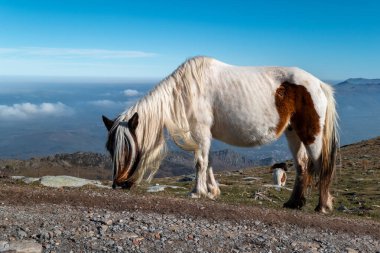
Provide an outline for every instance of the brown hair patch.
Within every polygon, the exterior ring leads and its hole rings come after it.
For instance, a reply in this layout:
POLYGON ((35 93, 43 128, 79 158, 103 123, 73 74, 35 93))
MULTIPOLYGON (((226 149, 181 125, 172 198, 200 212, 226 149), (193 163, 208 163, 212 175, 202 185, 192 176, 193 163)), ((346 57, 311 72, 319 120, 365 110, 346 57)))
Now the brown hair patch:
POLYGON ((281 182, 284 183, 286 180, 286 175, 284 172, 281 178, 281 182))
POLYGON ((275 92, 275 103, 279 116, 279 121, 276 128, 276 135, 280 136, 290 122, 291 125, 303 143, 307 145, 313 143, 316 135, 320 132, 320 118, 317 112, 316 112, 312 98, 310 94, 304 86, 294 84, 287 82, 283 82, 275 92))

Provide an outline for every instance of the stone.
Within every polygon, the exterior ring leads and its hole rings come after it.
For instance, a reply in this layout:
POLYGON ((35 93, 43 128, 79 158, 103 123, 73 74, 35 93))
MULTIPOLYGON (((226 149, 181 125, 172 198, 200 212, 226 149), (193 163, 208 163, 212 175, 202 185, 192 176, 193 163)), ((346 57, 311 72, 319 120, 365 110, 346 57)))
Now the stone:
POLYGON ((116 236, 122 240, 129 239, 133 239, 138 237, 138 235, 132 232, 123 232, 125 233, 121 233, 116 236))
POLYGON ((26 177, 22 179, 22 181, 28 184, 39 181, 41 179, 39 178, 30 177, 26 177))
POLYGON ((337 209, 338 211, 345 212, 349 210, 347 207, 342 204, 340 204, 340 205, 337 209))
POLYGON ((58 237, 62 235, 62 232, 58 229, 56 229, 53 231, 54 235, 54 236, 58 237))
POLYGON ((164 188, 180 189, 187 189, 184 187, 177 186, 163 185, 159 185, 157 184, 153 186, 149 186, 147 190, 147 192, 158 192, 163 191, 166 189, 164 188))
POLYGON ((262 180, 262 178, 258 177, 253 177, 249 176, 251 177, 246 177, 242 178, 242 180, 247 181, 248 181, 262 180))
POLYGON ((9 243, 6 241, 0 241, 0 252, 3 252, 9 248, 9 243))
POLYGON ((91 184, 92 185, 103 187, 103 186, 100 181, 94 180, 90 180, 76 177, 68 176, 45 176, 40 179, 40 183, 45 186, 50 187, 58 188, 65 187, 81 187, 85 185, 91 184))
POLYGON ((345 249, 347 253, 358 253, 358 251, 354 249, 346 247, 348 248, 345 249))
POLYGON ((4 246, 3 248, 0 242, 0 252, 12 252, 19 253, 17 252, 28 253, 38 253, 42 252, 42 245, 35 242, 36 241, 30 240, 23 240, 19 241, 13 241, 8 244, 2 245, 4 246))
POLYGON ((20 229, 17 231, 17 236, 19 239, 23 239, 23 238, 27 237, 27 234, 24 230, 20 229))
POLYGON ((177 182, 185 182, 194 181, 196 177, 195 174, 191 174, 193 175, 188 175, 183 177, 183 178, 178 179, 177 182))

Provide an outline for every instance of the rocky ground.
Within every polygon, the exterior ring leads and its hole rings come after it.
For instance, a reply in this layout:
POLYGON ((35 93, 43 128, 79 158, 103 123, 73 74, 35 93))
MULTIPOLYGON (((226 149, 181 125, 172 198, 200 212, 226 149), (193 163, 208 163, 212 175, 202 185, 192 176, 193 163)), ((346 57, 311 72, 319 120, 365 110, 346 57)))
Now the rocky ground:
MULTIPOLYGON (((44 178, 27 184, 20 180, 12 179, 5 174, 0 173, 0 252, 175 252, 380 252, 380 137, 343 147, 341 148, 337 174, 332 186, 332 192, 335 198, 335 210, 329 215, 315 214, 313 210, 318 200, 318 190, 311 188, 307 196, 307 202, 303 210, 285 210, 281 206, 289 197, 295 174, 293 170, 288 171, 288 179, 286 187, 279 191, 270 186, 272 176, 269 172, 269 167, 255 168, 217 173, 216 178, 220 184, 222 195, 215 201, 204 199, 188 199, 187 194, 194 182, 177 177, 154 179, 152 188, 161 188, 165 185, 171 186, 160 192, 148 193, 146 184, 129 191, 119 189, 115 190, 88 185, 77 188, 50 188, 42 185, 44 178)), ((65 171, 73 167, 73 162, 67 163, 68 157, 58 157, 58 162, 49 160, 53 165, 64 161, 65 171)), ((91 174, 97 174, 105 169, 100 167, 91 169, 91 174)), ((36 170, 38 164, 33 162, 26 166, 36 170)), ((92 166, 82 169, 88 171, 92 166)), ((51 170, 56 168, 47 166, 51 170)), ((2 170, 8 168, 4 165, 2 170)))
POLYGON ((148 194, 142 195, 127 191, 98 188, 91 186, 79 188, 49 188, 35 184, 27 185, 4 177, 0 182, 0 251, 12 252, 11 249, 29 248, 34 252, 111 252, 380 252, 380 223, 367 219, 344 218, 331 215, 312 214, 301 211, 280 210, 251 206, 226 204, 208 200, 193 200, 148 194))

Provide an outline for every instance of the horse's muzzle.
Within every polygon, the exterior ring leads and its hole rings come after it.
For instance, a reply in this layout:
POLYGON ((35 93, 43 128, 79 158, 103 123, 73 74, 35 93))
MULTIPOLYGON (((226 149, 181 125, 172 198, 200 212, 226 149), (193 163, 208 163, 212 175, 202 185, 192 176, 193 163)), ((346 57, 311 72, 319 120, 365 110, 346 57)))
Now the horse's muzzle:
POLYGON ((115 188, 119 186, 123 189, 129 189, 127 190, 131 189, 131 188, 133 185, 133 183, 127 181, 125 182, 119 183, 113 182, 112 187, 113 189, 117 189, 115 188))

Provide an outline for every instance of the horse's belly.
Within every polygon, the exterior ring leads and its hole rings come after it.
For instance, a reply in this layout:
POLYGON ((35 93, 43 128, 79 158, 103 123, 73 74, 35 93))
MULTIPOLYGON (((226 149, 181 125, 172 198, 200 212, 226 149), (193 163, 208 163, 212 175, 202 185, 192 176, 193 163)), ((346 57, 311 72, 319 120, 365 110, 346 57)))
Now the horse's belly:
POLYGON ((246 120, 238 121, 235 119, 234 123, 230 121, 216 122, 215 123, 211 130, 213 138, 217 139, 231 145, 245 147, 249 147, 256 146, 272 142, 277 139, 275 128, 270 125, 272 124, 265 124, 265 122, 258 122, 246 120))

